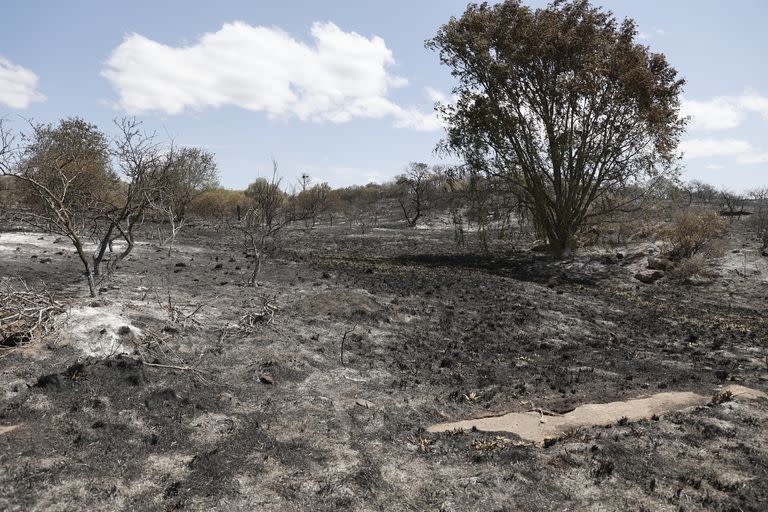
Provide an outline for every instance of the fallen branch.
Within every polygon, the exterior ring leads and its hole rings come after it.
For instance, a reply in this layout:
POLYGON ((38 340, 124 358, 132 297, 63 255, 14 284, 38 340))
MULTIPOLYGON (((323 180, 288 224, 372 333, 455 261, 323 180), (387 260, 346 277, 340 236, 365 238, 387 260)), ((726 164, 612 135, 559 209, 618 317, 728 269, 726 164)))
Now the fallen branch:
POLYGON ((0 344, 5 347, 14 347, 31 343, 34 337, 39 334, 45 335, 53 329, 55 316, 64 312, 64 307, 54 299, 53 294, 46 289, 39 291, 31 290, 24 280, 19 279, 15 282, 7 281, 0 286, 0 344))
POLYGON ((341 342, 340 353, 340 361, 342 366, 345 366, 344 361, 344 352, 345 344, 347 337, 355 331, 358 325, 359 324, 355 323, 352 328, 344 331, 341 342))

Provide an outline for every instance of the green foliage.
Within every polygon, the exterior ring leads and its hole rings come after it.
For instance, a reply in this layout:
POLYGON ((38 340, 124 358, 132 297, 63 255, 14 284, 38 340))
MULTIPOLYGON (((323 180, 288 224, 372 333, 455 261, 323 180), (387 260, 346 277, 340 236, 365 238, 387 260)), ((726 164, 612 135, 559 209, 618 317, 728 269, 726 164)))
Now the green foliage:
POLYGON ((648 175, 670 174, 674 171, 675 151, 686 121, 680 115, 679 97, 684 83, 663 56, 636 42, 637 29, 631 19, 618 24, 611 13, 592 7, 587 0, 557 1, 546 8, 533 10, 514 0, 492 5, 469 5, 464 14, 447 22, 426 46, 439 52, 441 62, 449 67, 458 82, 454 90, 458 102, 438 107, 448 126, 448 134, 440 149, 463 157, 472 170, 504 177, 558 257, 568 254, 578 227, 595 211, 590 209, 598 199, 648 175))
POLYGON ((238 205, 243 211, 248 203, 248 200, 244 192, 219 188, 214 188, 203 191, 192 199, 187 212, 205 218, 231 218, 236 217, 238 205))
POLYGON ((217 188, 219 184, 219 176, 216 162, 213 154, 201 148, 193 147, 184 147, 174 151, 172 165, 168 167, 163 174, 162 178, 164 182, 162 198, 165 208, 175 213, 177 217, 183 218, 188 206, 197 196, 207 190, 217 188))
MULTIPOLYGON (((40 186, 46 187, 53 195, 60 199, 64 207, 81 210, 91 207, 96 203, 105 203, 112 202, 120 187, 118 176, 111 167, 109 145, 106 135, 95 125, 76 117, 61 120, 56 126, 51 124, 34 126, 31 134, 26 137, 27 141, 16 172, 20 176, 34 181, 40 186)), ((26 204, 40 211, 51 207, 27 180, 20 184, 26 204)))

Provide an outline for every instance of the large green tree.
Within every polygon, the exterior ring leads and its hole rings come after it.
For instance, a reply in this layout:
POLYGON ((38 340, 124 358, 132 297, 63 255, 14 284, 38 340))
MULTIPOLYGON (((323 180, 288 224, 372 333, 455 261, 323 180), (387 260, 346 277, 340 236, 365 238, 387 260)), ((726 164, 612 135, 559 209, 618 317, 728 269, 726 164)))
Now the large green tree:
POLYGON ((470 170, 503 177, 535 220, 537 228, 547 239, 554 255, 561 258, 572 253, 578 228, 597 211, 596 206, 628 184, 675 171, 677 143, 686 123, 680 112, 679 98, 684 82, 663 56, 636 42, 638 31, 632 19, 617 23, 612 13, 592 6, 587 0, 556 1, 545 8, 533 10, 517 0, 508 0, 496 5, 470 4, 463 15, 446 23, 426 46, 437 51, 442 63, 448 66, 458 82, 453 91, 457 102, 437 106, 447 124, 447 136, 441 147, 446 151, 463 156, 470 170))

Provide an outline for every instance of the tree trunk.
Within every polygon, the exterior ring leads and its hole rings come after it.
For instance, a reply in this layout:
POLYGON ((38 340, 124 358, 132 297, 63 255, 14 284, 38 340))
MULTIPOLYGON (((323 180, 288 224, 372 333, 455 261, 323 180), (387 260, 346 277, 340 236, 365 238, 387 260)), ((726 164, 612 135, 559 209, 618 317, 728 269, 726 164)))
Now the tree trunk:
POLYGON ((258 286, 257 279, 260 272, 264 256, 261 252, 256 252, 255 255, 254 268, 250 278, 248 282, 248 287, 254 287, 258 286))
POLYGON ((96 281, 96 278, 93 271, 89 267, 85 272, 87 279, 90 295, 93 299, 98 298, 99 292, 96 281))
POLYGON ((71 239, 75 248, 79 258, 84 266, 90 294, 91 298, 98 298, 99 293, 96 281, 96 276, 94 273, 93 268, 88 259, 84 251, 81 241, 74 236, 70 236, 71 239))
POLYGON ((557 229, 557 230, 549 236, 549 246, 552 256, 556 259, 561 260, 573 257, 574 237, 570 230, 565 228, 557 229))

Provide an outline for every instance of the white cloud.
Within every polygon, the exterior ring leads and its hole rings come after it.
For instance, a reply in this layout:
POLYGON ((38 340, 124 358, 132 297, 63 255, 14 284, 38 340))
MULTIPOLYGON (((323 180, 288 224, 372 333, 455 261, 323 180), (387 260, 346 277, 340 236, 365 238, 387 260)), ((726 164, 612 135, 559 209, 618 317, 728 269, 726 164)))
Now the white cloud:
MULTIPOLYGON (((768 152, 764 152, 754 148, 748 141, 737 139, 725 139, 706 138, 702 139, 691 139, 681 142, 681 149, 686 159, 699 159, 717 157, 731 157, 735 158, 736 163, 743 165, 752 165, 768 163, 768 152)), ((721 164, 708 164, 707 169, 719 169, 724 167, 721 164)))
POLYGON ((434 88, 430 87, 425 87, 424 90, 426 96, 433 102, 439 102, 444 103, 448 101, 448 96, 444 93, 434 88))
POLYGON ((738 106, 731 99, 723 97, 719 97, 707 101, 683 100, 682 105, 683 114, 687 116, 691 116, 691 122, 689 128, 693 129, 714 130, 729 129, 737 127, 743 120, 744 114, 738 106))
POLYGON ((0 104, 13 108, 19 109, 23 109, 28 107, 30 103, 38 101, 43 101, 47 98, 37 91, 38 76, 30 70, 15 64, 0 56, 0 104))
POLYGON ((747 154, 752 151, 752 147, 747 141, 736 139, 721 139, 708 138, 704 139, 692 139, 681 142, 681 149, 685 157, 691 159, 719 156, 730 156, 747 154))
POLYGON ((738 96, 722 96, 703 101, 683 99, 682 104, 682 113, 691 117, 690 128, 694 130, 722 130, 736 128, 742 123, 748 113, 759 113, 764 119, 768 120, 768 98, 754 91, 748 90, 738 96))
POLYGON ((754 153, 749 153, 739 156, 737 160, 740 163, 746 165, 752 165, 759 164, 768 163, 768 152, 764 152, 760 153, 756 152, 754 153))
POLYGON ((745 110, 758 113, 765 119, 768 120, 768 97, 762 96, 753 91, 748 91, 739 98, 739 105, 745 110))
POLYGON ((137 34, 130 34, 111 54, 102 73, 110 82, 119 95, 118 107, 132 114, 151 112, 178 114, 190 110, 231 106, 267 113, 271 117, 294 116, 302 120, 341 123, 357 118, 391 118, 396 126, 424 130, 436 130, 441 126, 434 114, 400 106, 386 97, 390 89, 407 85, 407 80, 389 72, 395 61, 391 51, 381 37, 368 38, 354 32, 345 32, 332 23, 314 23, 311 29, 313 44, 307 44, 274 27, 252 26, 242 22, 224 24, 219 31, 205 34, 193 45, 174 47, 162 44, 137 34))

